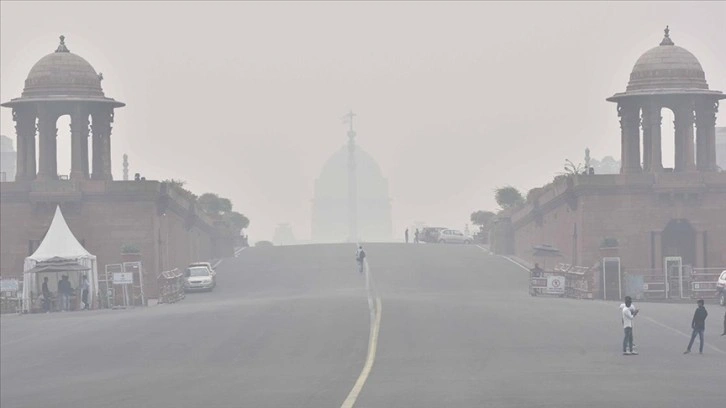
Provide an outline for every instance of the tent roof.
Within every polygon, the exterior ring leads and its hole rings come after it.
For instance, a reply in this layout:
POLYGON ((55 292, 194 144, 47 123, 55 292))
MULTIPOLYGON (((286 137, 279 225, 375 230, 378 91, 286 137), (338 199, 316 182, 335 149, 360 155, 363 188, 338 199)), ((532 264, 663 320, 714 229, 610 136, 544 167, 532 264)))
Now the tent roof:
POLYGON ((36 261, 42 261, 57 257, 72 259, 87 258, 94 257, 77 240, 69 228, 62 214, 59 206, 58 206, 51 224, 45 237, 37 249, 28 259, 36 261))
POLYGON ((66 272, 87 271, 91 269, 91 268, 81 265, 72 259, 68 259, 57 257, 55 257, 45 261, 37 262, 35 267, 25 272, 26 273, 39 273, 66 272))

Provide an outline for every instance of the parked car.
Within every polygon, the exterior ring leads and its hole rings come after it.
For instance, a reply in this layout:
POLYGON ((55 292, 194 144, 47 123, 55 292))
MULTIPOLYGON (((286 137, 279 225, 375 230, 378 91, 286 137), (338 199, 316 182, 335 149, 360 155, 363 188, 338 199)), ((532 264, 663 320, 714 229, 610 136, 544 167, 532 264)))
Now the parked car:
POLYGON ((207 266, 189 266, 185 272, 185 291, 189 292, 198 290, 205 291, 212 291, 216 286, 216 278, 207 266))
POLYGON ((439 236, 440 232, 447 229, 443 227, 425 227, 421 229, 419 236, 419 241, 429 243, 435 243, 439 242, 439 236))
POLYGON ((188 268, 192 267, 196 267, 200 266, 207 267, 215 278, 216 278, 216 272, 214 268, 212 267, 211 263, 207 262, 196 262, 189 264, 188 268))
POLYGON ((472 239, 459 230, 445 229, 440 232, 438 242, 443 244, 448 243, 471 244, 472 239))
POLYGON ((718 294, 719 302, 721 306, 726 306, 726 270, 724 270, 721 274, 718 280, 716 285, 718 294))

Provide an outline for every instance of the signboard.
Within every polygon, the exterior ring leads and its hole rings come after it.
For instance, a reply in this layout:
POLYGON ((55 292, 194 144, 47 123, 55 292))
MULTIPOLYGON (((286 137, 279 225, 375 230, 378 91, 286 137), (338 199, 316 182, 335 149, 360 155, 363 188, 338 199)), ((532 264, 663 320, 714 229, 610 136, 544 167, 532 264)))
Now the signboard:
POLYGON ((547 276, 547 285, 546 294, 552 294, 559 295, 565 293, 565 276, 547 276))
POLYGON ((134 283, 133 282, 133 277, 132 273, 126 272, 116 272, 114 273, 113 274, 113 283, 116 284, 120 284, 125 285, 134 283))
POLYGON ((0 279, 0 291, 3 292, 15 292, 19 291, 19 280, 15 279, 0 279))

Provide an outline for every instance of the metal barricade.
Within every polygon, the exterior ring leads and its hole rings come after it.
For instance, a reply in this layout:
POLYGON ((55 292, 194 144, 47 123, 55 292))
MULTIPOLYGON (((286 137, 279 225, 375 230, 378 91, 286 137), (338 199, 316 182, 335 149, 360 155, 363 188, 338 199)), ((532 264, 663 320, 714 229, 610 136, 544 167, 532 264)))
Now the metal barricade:
POLYGON ((699 298, 699 299, 714 298, 717 296, 716 284, 720 275, 726 268, 726 267, 719 267, 717 268, 693 268, 690 277, 690 297, 694 299, 699 298))
POLYGON ((624 272, 624 294, 638 300, 647 300, 666 299, 668 286, 666 282, 664 271, 661 269, 629 269, 624 272))

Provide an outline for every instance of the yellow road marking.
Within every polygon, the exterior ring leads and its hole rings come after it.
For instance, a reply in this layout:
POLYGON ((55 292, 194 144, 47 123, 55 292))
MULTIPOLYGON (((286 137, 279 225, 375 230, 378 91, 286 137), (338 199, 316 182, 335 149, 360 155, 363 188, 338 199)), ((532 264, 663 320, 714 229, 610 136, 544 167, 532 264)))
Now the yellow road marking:
POLYGON ((369 338, 369 344, 367 358, 361 373, 349 394, 341 406, 341 408, 352 408, 356 402, 357 398, 363 387, 372 369, 375 358, 382 311, 382 306, 380 298, 376 298, 376 303, 375 318, 372 323, 369 338))

